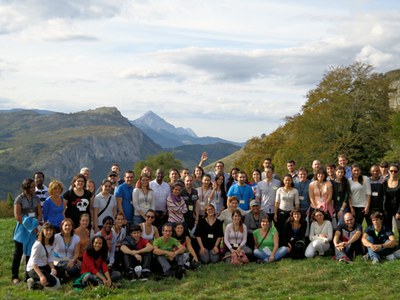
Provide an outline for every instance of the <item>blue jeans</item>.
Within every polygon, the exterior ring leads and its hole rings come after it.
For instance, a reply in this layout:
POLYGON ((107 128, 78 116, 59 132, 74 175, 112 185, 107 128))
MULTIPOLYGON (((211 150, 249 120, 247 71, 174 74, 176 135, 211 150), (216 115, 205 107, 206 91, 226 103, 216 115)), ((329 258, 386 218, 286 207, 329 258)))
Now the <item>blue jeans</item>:
MULTIPOLYGON (((253 251, 255 257, 266 262, 269 262, 270 255, 268 255, 261 249, 255 249, 254 252, 253 251)), ((275 261, 277 261, 284 257, 288 252, 288 251, 287 247, 283 246, 279 248, 278 249, 275 253, 275 261)))
MULTIPOLYGON (((376 252, 374 251, 369 247, 367 247, 368 252, 370 260, 376 259, 381 260, 382 258, 383 257, 393 253, 395 249, 396 248, 384 248, 380 249, 377 251, 376 252)), ((374 241, 372 237, 368 236, 367 239, 369 242, 374 243, 374 241)))

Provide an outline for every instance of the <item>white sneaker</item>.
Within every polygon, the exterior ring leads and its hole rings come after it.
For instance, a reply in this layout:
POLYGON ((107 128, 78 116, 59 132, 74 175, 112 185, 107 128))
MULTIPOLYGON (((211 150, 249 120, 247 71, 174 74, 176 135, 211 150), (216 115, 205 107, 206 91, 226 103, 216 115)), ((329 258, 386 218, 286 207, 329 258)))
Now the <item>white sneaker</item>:
POLYGON ((138 278, 142 277, 141 276, 142 271, 142 267, 139 265, 135 267, 134 270, 137 277, 138 278))
POLYGON ((27 281, 27 285, 29 290, 34 290, 35 286, 35 280, 32 278, 28 278, 27 281))

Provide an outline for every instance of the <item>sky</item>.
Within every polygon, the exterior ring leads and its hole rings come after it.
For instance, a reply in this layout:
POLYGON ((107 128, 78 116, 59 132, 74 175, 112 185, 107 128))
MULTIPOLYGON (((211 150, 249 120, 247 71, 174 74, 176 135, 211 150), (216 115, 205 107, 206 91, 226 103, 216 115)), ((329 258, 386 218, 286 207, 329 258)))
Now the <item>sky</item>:
POLYGON ((115 106, 127 119, 134 120, 150 110, 177 127, 191 128, 199 136, 215 136, 242 143, 252 137, 270 133, 284 123, 284 117, 299 113, 309 90, 315 88, 326 72, 332 67, 349 65, 356 60, 372 64, 375 72, 386 72, 400 67, 400 1, 391 0, 379 1, 348 0, 344 1, 194 0, 27 0, 0 0, 0 109, 22 108, 51 110, 66 113, 82 111, 104 106, 115 106))

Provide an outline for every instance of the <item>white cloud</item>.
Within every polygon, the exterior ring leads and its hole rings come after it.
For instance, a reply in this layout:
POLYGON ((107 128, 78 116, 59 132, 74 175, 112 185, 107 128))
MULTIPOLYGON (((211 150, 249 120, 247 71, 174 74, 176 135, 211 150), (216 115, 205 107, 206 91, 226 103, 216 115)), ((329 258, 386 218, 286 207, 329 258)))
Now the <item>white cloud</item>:
POLYGON ((285 116, 297 113, 305 101, 304 95, 319 82, 325 70, 334 65, 349 65, 356 59, 373 64, 379 72, 385 72, 398 67, 400 52, 400 16, 399 3, 392 1, 337 1, 333 2, 299 1, 229 0, 214 1, 184 0, 71 0, 55 1, 33 0, 10 1, 0 0, 0 42, 2 46, 0 57, 0 98, 9 100, 0 102, 0 109, 20 106, 72 112, 102 106, 117 106, 126 117, 134 119, 151 109, 177 126, 190 127, 199 135, 214 135, 242 141, 251 136, 271 131, 282 123, 285 116))

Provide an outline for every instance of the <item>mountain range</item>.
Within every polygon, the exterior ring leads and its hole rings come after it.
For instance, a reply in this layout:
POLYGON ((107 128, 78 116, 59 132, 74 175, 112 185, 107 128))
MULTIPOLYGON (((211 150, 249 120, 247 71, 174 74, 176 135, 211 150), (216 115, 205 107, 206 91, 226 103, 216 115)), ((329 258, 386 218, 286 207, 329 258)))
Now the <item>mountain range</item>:
MULTIPOLYGON (((84 166, 91 168, 91 177, 98 183, 105 177, 112 163, 118 163, 122 170, 132 169, 135 163, 147 157, 165 151, 171 151, 177 159, 181 160, 183 165, 192 169, 197 164, 203 150, 209 152, 210 159, 218 159, 237 151, 240 147, 231 143, 215 143, 207 145, 194 144, 189 145, 172 138, 177 147, 167 148, 160 146, 161 142, 150 137, 135 125, 125 117, 114 107, 104 107, 91 110, 68 114, 42 110, 28 110, 16 109, 8 111, 0 111, 0 199, 5 199, 8 191, 14 196, 18 193, 19 185, 25 177, 33 177, 34 171, 43 171, 46 175, 46 183, 51 179, 60 179, 67 187, 72 177, 84 166)), ((190 137, 193 144, 199 138, 191 129, 178 128, 174 131, 175 127, 152 112, 148 112, 140 119, 167 136, 172 137, 178 136, 184 140, 190 137)), ((210 141, 217 141, 224 140, 213 137, 210 141)))
POLYGON ((216 137, 198 137, 191 128, 177 128, 160 117, 152 111, 148 111, 141 117, 131 122, 132 124, 140 129, 154 141, 164 148, 168 149, 185 145, 205 145, 217 143, 226 143, 242 147, 245 143, 239 143, 226 140, 216 137))

